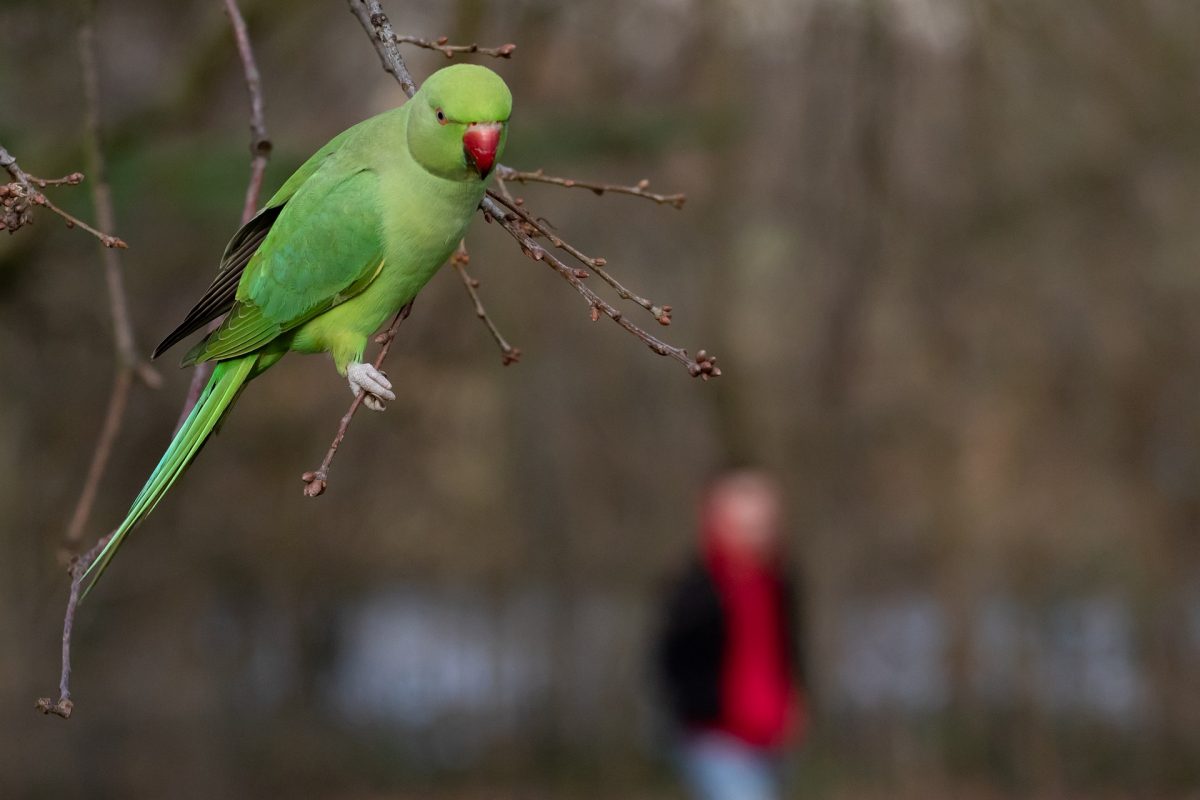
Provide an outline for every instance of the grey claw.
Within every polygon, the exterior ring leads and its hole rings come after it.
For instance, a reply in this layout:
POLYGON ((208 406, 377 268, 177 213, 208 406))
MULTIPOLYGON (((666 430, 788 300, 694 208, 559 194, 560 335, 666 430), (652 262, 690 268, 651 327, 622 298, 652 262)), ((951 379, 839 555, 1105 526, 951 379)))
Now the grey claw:
POLYGON ((370 364, 354 362, 347 368, 347 378, 352 392, 357 396, 361 392, 366 392, 363 402, 368 408, 374 411, 381 411, 385 409, 384 401, 394 401, 396 396, 392 389, 392 384, 382 372, 370 364))

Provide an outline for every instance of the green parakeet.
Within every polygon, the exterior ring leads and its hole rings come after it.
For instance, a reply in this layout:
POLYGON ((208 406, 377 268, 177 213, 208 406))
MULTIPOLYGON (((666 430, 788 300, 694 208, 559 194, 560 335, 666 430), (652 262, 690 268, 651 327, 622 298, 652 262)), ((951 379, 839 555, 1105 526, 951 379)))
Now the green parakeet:
POLYGON ((504 150, 512 100, 504 80, 487 68, 463 64, 435 72, 407 104, 357 124, 336 137, 305 162, 255 216, 236 233, 225 250, 216 279, 180 325, 155 350, 154 357, 226 312, 224 323, 189 351, 183 364, 216 361, 212 377, 115 533, 86 573, 87 589, 93 588, 129 532, 145 519, 186 469, 246 385, 290 351, 330 353, 338 371, 374 411, 395 397, 386 376, 361 359, 369 336, 418 293, 459 243, 484 195, 487 177, 504 150))

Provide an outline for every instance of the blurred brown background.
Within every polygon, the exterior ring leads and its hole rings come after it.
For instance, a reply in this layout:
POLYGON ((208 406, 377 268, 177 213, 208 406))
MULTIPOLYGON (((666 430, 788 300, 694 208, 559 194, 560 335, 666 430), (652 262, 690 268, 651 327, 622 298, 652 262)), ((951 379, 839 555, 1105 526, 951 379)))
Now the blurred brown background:
MULTIPOLYGON (((518 187, 531 206, 646 295, 676 307, 671 340, 718 353, 726 377, 701 385, 604 321, 592 326, 576 294, 496 228, 477 223, 468 240, 488 308, 525 357, 505 369, 452 272, 439 275, 420 297, 388 364, 400 395, 384 416, 361 415, 339 456, 326 497, 303 499, 299 474, 317 465, 350 395, 325 359, 293 357, 251 387, 220 435, 125 551, 78 619, 74 719, 39 718, 32 700, 54 689, 66 579, 54 558, 101 420, 114 365, 96 243, 45 214, 0 247, 0 797, 674 797, 645 653, 662 577, 678 568, 693 538, 695 491, 720 464, 753 461, 777 471, 787 490, 792 552, 806 579, 815 718, 794 770, 796 797, 1195 797, 1200 781, 1200 224, 1200 6, 1191 0, 592 0, 460 0, 430 10, 394 0, 386 5, 400 32, 519 45, 513 61, 493 62, 517 97, 507 164, 687 192, 684 211, 553 187, 518 187)), ((105 135, 138 345, 148 351, 202 292, 239 215, 247 170, 246 91, 220 2, 103 0, 98 11, 105 135)), ((242 0, 260 63, 274 150, 268 189, 334 133, 403 99, 345 4, 242 0)), ((55 175, 83 167, 75 4, 6 0, 0 12, 0 139, 31 173, 55 175)), ((118 519, 164 447, 188 381, 170 354, 161 392, 138 389, 90 528, 95 537, 118 519)), ((50 190, 55 201, 91 220, 83 187, 50 190)), ((418 79, 446 62, 440 54, 408 53, 418 79)))

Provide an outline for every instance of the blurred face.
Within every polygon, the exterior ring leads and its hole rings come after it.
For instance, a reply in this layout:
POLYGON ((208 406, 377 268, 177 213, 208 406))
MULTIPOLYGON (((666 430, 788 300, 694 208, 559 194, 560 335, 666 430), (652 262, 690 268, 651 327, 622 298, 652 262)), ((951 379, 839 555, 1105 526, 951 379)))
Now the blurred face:
POLYGON ((775 554, 779 540, 780 504, 776 487, 770 479, 762 475, 747 473, 722 479, 713 491, 711 512, 721 544, 730 552, 763 561, 775 554))

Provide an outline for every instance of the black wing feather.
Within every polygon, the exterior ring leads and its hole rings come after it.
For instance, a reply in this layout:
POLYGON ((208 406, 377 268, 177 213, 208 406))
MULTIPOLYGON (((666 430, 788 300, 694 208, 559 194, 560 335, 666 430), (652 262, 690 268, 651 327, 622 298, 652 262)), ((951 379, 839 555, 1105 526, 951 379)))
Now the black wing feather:
POLYGON ((213 320, 228 312, 233 305, 238 285, 247 264, 264 240, 285 205, 281 204, 264 209, 238 230, 227 246, 222 258, 219 270, 211 285, 182 321, 153 351, 152 358, 157 358, 175 344, 213 320))

